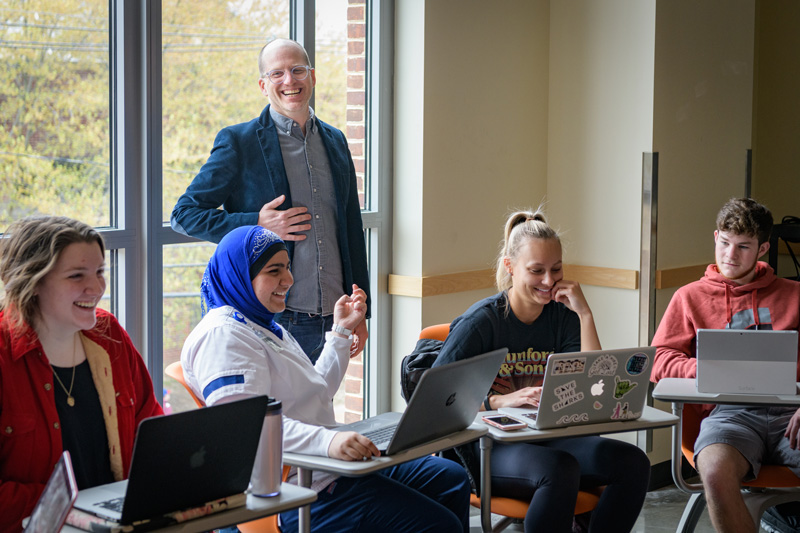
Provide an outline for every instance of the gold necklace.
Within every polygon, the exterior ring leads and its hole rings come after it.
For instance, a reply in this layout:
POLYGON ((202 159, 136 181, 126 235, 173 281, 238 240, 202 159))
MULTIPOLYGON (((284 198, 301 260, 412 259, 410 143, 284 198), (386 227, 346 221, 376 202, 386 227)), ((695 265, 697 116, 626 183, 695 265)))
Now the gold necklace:
POLYGON ((67 402, 68 406, 73 407, 75 404, 75 400, 71 393, 74 385, 74 381, 76 372, 76 367, 75 363, 77 347, 76 341, 74 341, 73 346, 73 361, 72 374, 71 381, 69 389, 67 389, 59 377, 55 369, 51 366, 53 370, 53 374, 56 379, 64 391, 67 395, 67 402))

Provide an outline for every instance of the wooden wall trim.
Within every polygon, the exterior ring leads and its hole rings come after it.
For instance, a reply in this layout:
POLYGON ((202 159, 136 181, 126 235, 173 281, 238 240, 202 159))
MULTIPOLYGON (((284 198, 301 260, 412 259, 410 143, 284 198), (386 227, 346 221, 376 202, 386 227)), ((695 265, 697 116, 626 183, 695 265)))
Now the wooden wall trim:
MULTIPOLYGON (((483 289, 488 289, 494 287, 495 273, 494 269, 481 270, 421 277, 390 274, 388 281, 388 293, 393 295, 408 296, 417 298, 483 289)), ((638 289, 639 283, 639 271, 612 268, 575 265, 564 265, 565 277, 577 281, 581 284, 628 289, 638 289)))
POLYGON ((702 264, 656 271, 656 289, 663 289, 682 286, 699 279, 703 276, 708 264, 702 264))

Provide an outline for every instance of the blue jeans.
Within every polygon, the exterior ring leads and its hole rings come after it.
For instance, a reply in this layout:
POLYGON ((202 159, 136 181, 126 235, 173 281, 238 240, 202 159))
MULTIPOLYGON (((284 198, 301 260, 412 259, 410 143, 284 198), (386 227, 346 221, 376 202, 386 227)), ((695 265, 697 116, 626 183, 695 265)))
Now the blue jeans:
MULTIPOLYGON (((310 506, 311 522, 311 532, 381 532, 385 531, 415 533, 430 532, 468 532, 470 485, 465 471, 458 463, 433 456, 427 456, 367 476, 355 478, 340 477, 318 494, 318 499, 310 506)), ((298 528, 298 511, 289 511, 280 514, 282 533, 296 532, 298 528)))
POLYGON ((310 315, 306 313, 287 311, 275 316, 274 320, 281 324, 295 339, 307 355, 313 364, 315 364, 320 355, 324 345, 326 332, 331 330, 333 323, 333 315, 321 316, 323 315, 310 315))

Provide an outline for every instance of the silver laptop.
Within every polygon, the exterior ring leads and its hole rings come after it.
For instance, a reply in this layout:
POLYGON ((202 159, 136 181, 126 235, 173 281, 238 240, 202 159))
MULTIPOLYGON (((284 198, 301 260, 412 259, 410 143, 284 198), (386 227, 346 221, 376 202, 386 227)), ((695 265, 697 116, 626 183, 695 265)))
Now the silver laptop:
POLYGON ((791 395, 796 394, 797 358, 798 348, 798 331, 714 329, 697 329, 697 391, 705 393, 774 394, 791 395))
POLYGON ((649 386, 650 367, 655 353, 655 347, 635 347, 637 348, 580 352, 550 355, 547 362, 539 408, 500 408, 499 412, 523 420, 531 427, 538 429, 547 429, 566 426, 638 419, 643 412, 649 386))
POLYGON ((30 517, 26 519, 24 533, 51 533, 60 531, 64 524, 78 494, 78 489, 73 471, 69 452, 65 450, 56 465, 30 517))
POLYGON ((131 465, 128 479, 79 491, 74 507, 124 526, 149 521, 159 522, 168 513, 189 509, 223 498, 242 493, 248 488, 268 402, 268 396, 259 396, 251 398, 175 414, 145 419, 140 423, 135 440, 131 465))
POLYGON ((389 412, 357 422, 336 427, 336 431, 355 431, 370 438, 383 455, 391 455, 415 446, 439 439, 467 428, 474 420, 482 402, 507 354, 507 349, 503 348, 491 352, 445 365, 431 368, 424 372, 404 412, 389 412))

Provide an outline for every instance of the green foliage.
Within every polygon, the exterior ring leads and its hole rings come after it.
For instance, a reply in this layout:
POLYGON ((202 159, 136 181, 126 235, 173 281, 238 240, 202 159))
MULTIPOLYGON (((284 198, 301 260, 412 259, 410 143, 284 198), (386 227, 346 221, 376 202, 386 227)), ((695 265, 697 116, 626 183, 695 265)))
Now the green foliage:
MULTIPOLYGON (((54 214, 70 216, 99 227, 111 225, 111 178, 110 17, 108 0, 5 0, 0 7, 0 60, 4 70, 0 84, 0 233, 14 220, 31 214, 54 214)), ((225 126, 250 120, 259 114, 268 101, 259 91, 257 57, 262 46, 274 37, 289 37, 289 0, 164 0, 162 4, 162 220, 167 221, 173 206, 207 158, 217 132, 225 126)), ((214 244, 164 246, 163 260, 164 364, 177 359, 184 339, 200 319, 199 284, 214 244)), ((344 26, 339 39, 327 39, 316 51, 317 84, 315 110, 322 119, 344 130, 346 110, 346 44, 344 26)))

